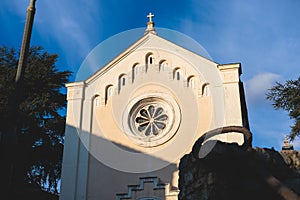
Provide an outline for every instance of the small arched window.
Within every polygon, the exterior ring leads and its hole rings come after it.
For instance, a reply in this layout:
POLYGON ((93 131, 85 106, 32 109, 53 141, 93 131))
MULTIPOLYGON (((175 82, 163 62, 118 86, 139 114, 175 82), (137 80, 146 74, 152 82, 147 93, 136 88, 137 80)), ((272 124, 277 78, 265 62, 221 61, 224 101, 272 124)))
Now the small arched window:
POLYGON ((94 101, 94 105, 95 107, 99 107, 100 105, 100 97, 98 94, 96 97, 95 95, 94 101))
POLYGON ((120 76, 119 79, 119 85, 121 86, 125 86, 127 81, 127 78, 125 74, 124 74, 120 76))
POLYGON ((210 93, 209 84, 207 83, 203 85, 202 90, 202 96, 210 96, 210 93))
POLYGON ((105 96, 105 103, 106 105, 109 100, 110 98, 111 97, 113 96, 113 85, 110 85, 106 87, 105 96))
POLYGON ((145 61, 146 65, 146 66, 151 65, 155 64, 154 63, 154 57, 152 53, 149 53, 147 54, 145 60, 146 58, 146 63, 145 61))
POLYGON ((159 71, 165 71, 168 66, 168 64, 166 60, 162 60, 161 62, 160 60, 159 67, 159 71))
POLYGON ((118 90, 120 93, 121 88, 127 84, 127 78, 126 74, 123 74, 119 76, 118 85, 118 90))
POLYGON ((132 67, 132 81, 133 83, 136 77, 137 76, 139 63, 135 63, 132 67))
POLYGON ((193 76, 191 76, 188 78, 187 85, 187 86, 193 89, 197 88, 196 87, 196 82, 195 84, 196 80, 194 79, 197 79, 193 76))
POLYGON ((181 78, 181 69, 179 68, 177 68, 173 70, 173 79, 176 80, 180 80, 181 78))

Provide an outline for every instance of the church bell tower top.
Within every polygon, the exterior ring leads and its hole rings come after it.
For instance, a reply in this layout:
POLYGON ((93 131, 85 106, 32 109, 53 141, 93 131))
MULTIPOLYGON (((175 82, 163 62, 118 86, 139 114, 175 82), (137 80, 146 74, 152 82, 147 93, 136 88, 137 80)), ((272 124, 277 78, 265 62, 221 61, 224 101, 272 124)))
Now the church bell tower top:
POLYGON ((154 14, 150 12, 147 16, 148 19, 149 17, 149 21, 147 23, 147 28, 145 32, 145 34, 149 33, 150 32, 156 35, 157 34, 154 28, 154 22, 151 20, 154 18, 154 14))

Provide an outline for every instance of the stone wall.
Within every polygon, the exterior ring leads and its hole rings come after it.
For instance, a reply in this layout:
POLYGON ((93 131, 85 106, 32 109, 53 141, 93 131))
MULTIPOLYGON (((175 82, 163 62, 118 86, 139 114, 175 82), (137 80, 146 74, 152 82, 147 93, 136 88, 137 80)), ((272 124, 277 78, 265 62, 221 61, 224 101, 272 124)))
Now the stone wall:
POLYGON ((300 151, 294 151, 290 150, 277 152, 273 149, 257 148, 253 148, 250 146, 243 148, 235 144, 229 144, 218 142, 207 156, 202 159, 198 158, 197 147, 189 154, 184 156, 181 160, 179 168, 180 171, 179 186, 180 191, 178 200, 219 200, 226 199, 235 200, 239 199, 247 200, 253 199, 257 200, 262 199, 272 200, 287 199, 299 199, 300 191, 300 151))

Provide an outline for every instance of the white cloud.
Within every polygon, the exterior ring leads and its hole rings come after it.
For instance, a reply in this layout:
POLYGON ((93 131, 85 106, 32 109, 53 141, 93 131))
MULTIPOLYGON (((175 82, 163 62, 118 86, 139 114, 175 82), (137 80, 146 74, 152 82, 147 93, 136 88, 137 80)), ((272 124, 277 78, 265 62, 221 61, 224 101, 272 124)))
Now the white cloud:
POLYGON ((84 8, 85 6, 80 7, 70 1, 61 2, 55 1, 47 2, 40 2, 39 8, 40 8, 37 12, 37 27, 42 35, 53 37, 58 41, 61 48, 66 52, 74 51, 77 55, 89 49, 88 44, 89 42, 86 31, 86 25, 81 22, 89 23, 89 12, 88 8, 83 14, 80 8, 84 8), (77 14, 81 13, 80 16, 77 14))
POLYGON ((256 75, 252 78, 249 80, 245 82, 245 90, 247 101, 248 103, 252 104, 257 103, 261 103, 265 102, 266 94, 268 90, 269 89, 273 86, 275 82, 280 80, 281 78, 281 76, 277 74, 266 72, 268 73, 261 73, 256 75))
MULTIPOLYGON (((34 22, 34 32, 38 34, 33 34, 32 40, 32 44, 38 44, 50 49, 54 47, 56 48, 53 52, 60 52, 65 58, 66 62, 74 68, 80 67, 71 65, 78 65, 84 58, 92 48, 94 46, 91 41, 95 40, 95 32, 99 34, 95 29, 100 26, 97 23, 100 18, 101 9, 99 1, 93 0, 87 1, 79 0, 76 2, 69 0, 62 1, 56 0, 50 1, 36 1, 36 10, 34 22), (37 37, 37 41, 33 40, 37 37)), ((9 0, 4 0, 4 7, 16 14, 21 20, 25 22, 26 15, 26 11, 30 1, 9 0)))

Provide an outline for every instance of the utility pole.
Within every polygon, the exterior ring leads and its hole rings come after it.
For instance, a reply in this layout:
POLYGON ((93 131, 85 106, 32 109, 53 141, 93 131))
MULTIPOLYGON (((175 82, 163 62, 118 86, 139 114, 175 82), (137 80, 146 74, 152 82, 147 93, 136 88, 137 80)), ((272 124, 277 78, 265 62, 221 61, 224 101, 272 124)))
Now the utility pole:
POLYGON ((20 148, 18 134, 19 136, 19 127, 20 122, 18 119, 18 114, 20 99, 22 95, 21 83, 23 78, 29 50, 33 23, 36 9, 35 6, 36 0, 30 0, 29 6, 28 6, 21 48, 19 58, 17 70, 15 80, 15 90, 11 102, 11 113, 8 113, 11 123, 11 129, 6 133, 5 140, 2 141, 3 147, 1 147, 1 150, 4 155, 2 159, 4 161, 1 172, 3 179, 1 180, 1 184, 2 196, 4 200, 11 199, 15 199, 17 191, 15 190, 23 189, 19 183, 23 181, 22 172, 22 166, 19 166, 18 163, 19 159, 22 159, 20 155, 22 149, 20 148))
POLYGON ((27 59, 31 36, 33 23, 34 19, 35 11, 36 11, 35 4, 36 0, 30 0, 30 3, 27 9, 27 13, 25 26, 23 36, 21 49, 20 54, 17 71, 15 82, 18 84, 21 79, 22 79, 23 73, 24 72, 27 59))

